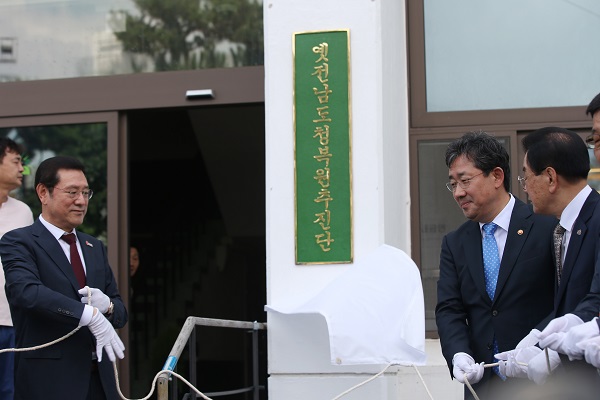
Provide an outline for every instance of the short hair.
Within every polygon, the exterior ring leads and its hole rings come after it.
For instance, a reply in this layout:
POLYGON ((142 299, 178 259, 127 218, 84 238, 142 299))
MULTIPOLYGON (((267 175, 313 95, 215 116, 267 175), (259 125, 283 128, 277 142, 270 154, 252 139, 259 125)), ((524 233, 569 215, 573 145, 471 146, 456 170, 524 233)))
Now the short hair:
POLYGON ((586 114, 592 116, 599 110, 600 110, 600 94, 599 92, 592 100, 588 106, 586 110, 586 114))
POLYGON ((0 137, 0 163, 2 163, 6 153, 10 153, 21 154, 22 152, 22 147, 12 139, 5 137, 0 137))
POLYGON ((36 171, 35 178, 35 188, 38 184, 42 184, 48 188, 54 188, 59 181, 58 171, 61 169, 82 171, 85 176, 85 168, 82 162, 73 157, 65 156, 56 156, 47 159, 41 162, 36 171))
POLYGON ((570 182, 575 182, 581 179, 587 179, 590 168, 590 163, 588 149, 584 141, 576 132, 566 129, 558 127, 545 127, 527 134, 522 140, 523 148, 526 154, 527 161, 529 166, 535 175, 539 175, 545 168, 550 167, 554 168, 558 174, 570 182))
POLYGON ((446 165, 450 168, 453 162, 460 156, 464 156, 473 163, 475 167, 483 171, 484 175, 488 176, 491 171, 499 166, 504 172, 504 187, 509 193, 510 183, 510 164, 508 151, 506 149, 498 139, 483 131, 472 131, 466 133, 460 138, 453 141, 448 145, 445 156, 446 165))

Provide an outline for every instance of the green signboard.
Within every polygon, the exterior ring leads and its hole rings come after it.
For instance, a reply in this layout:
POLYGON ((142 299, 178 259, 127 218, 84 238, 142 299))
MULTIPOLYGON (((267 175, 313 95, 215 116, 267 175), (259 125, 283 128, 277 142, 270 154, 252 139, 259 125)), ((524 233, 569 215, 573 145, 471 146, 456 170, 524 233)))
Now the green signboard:
POLYGON ((293 34, 294 70, 294 119, 295 141, 295 214, 296 264, 309 264, 351 263, 353 259, 352 212, 350 82, 350 51, 349 30, 314 31, 293 34))

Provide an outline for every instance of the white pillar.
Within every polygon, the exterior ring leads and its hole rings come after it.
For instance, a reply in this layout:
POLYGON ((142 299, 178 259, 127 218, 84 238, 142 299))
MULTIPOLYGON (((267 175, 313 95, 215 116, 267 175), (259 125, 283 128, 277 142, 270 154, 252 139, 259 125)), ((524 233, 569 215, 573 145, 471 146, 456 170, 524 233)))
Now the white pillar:
MULTIPOLYGON (((287 304, 310 298, 352 265, 296 265, 294 234, 294 154, 292 33, 320 30, 350 29, 352 159, 354 261, 358 260, 384 243, 398 248, 410 255, 410 217, 407 56, 405 10, 405 0, 264 0, 265 60, 267 298, 268 305, 287 304)), ((329 400, 382 370, 385 365, 353 366, 330 365, 327 328, 323 319, 312 315, 292 316, 268 313, 268 329, 269 400, 329 400)), ((428 365, 419 369, 428 377, 424 385, 412 367, 393 367, 385 374, 344 396, 344 400, 361 399, 429 399, 428 390, 433 392, 435 398, 462 399, 462 388, 452 384, 444 361, 439 357, 439 341, 427 341, 428 365)))

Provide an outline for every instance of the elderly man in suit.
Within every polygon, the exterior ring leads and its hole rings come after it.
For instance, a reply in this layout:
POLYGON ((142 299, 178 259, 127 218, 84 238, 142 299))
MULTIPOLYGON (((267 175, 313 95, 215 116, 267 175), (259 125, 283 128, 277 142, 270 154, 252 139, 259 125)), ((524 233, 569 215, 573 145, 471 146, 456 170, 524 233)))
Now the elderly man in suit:
MULTIPOLYGON (((448 189, 468 220, 457 229, 443 237, 440 259, 440 275, 437 288, 436 320, 443 354, 447 361, 451 375, 461 383, 468 383, 481 399, 511 399, 533 384, 526 380, 506 380, 497 369, 484 368, 484 363, 493 363, 495 353, 499 350, 513 349, 519 340, 546 317, 552 308, 554 287, 554 274, 552 254, 552 231, 557 221, 554 217, 535 215, 530 206, 515 198, 509 191, 510 172, 508 152, 496 138, 484 132, 470 132, 449 144, 446 153, 446 163, 449 169, 448 189), (488 235, 488 225, 494 229, 488 235)), ((466 385, 464 398, 469 399, 475 397, 466 385)))
POLYGON ((587 184, 590 163, 587 147, 577 133, 560 127, 544 127, 528 134, 522 141, 525 152, 522 183, 537 213, 556 216, 559 220, 555 230, 554 242, 556 247, 556 290, 553 311, 546 320, 551 320, 541 332, 533 331, 526 335, 516 349, 496 355, 502 361, 501 366, 510 377, 527 377, 539 384, 548 382, 554 397, 572 399, 596 399, 600 390, 600 377, 595 368, 583 361, 569 359, 556 353, 561 348, 554 346, 557 333, 591 320, 598 315, 600 308, 600 290, 589 290, 598 258, 600 231, 600 195, 587 184), (548 348, 543 352, 539 347, 548 348))
MULTIPOLYGON (((572 327, 566 327, 556 332, 545 332, 545 336, 542 340, 543 345, 567 355, 570 360, 585 358, 587 362, 600 369, 600 318, 594 317, 591 321, 583 322, 572 327)), ((593 149, 596 160, 600 161, 600 92, 592 99, 585 112, 592 117, 593 124, 591 133, 586 139, 587 148, 593 149)), ((600 292, 600 263, 596 262, 596 271, 592 282, 591 293, 600 292)))
POLYGON ((28 351, 17 352, 15 359, 15 400, 44 399, 69 399, 80 400, 103 399, 119 399, 112 364, 116 357, 124 358, 124 347, 115 330, 124 326, 127 321, 127 312, 119 294, 116 282, 108 262, 106 250, 101 241, 75 229, 82 223, 93 193, 88 184, 83 164, 79 160, 69 157, 57 156, 43 161, 37 169, 35 179, 36 191, 42 206, 41 215, 32 225, 7 232, 0 241, 0 253, 6 278, 6 292, 14 322, 17 348, 34 348, 28 351), (75 333, 50 346, 42 346, 75 331, 75 333))

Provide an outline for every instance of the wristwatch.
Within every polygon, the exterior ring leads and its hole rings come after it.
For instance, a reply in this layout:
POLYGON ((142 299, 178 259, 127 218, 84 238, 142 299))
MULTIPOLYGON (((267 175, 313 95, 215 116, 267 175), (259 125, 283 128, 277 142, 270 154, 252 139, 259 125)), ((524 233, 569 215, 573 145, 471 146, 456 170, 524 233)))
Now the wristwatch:
POLYGON ((113 313, 114 309, 114 303, 111 301, 108 308, 106 313, 104 314, 107 315, 111 315, 113 313))

